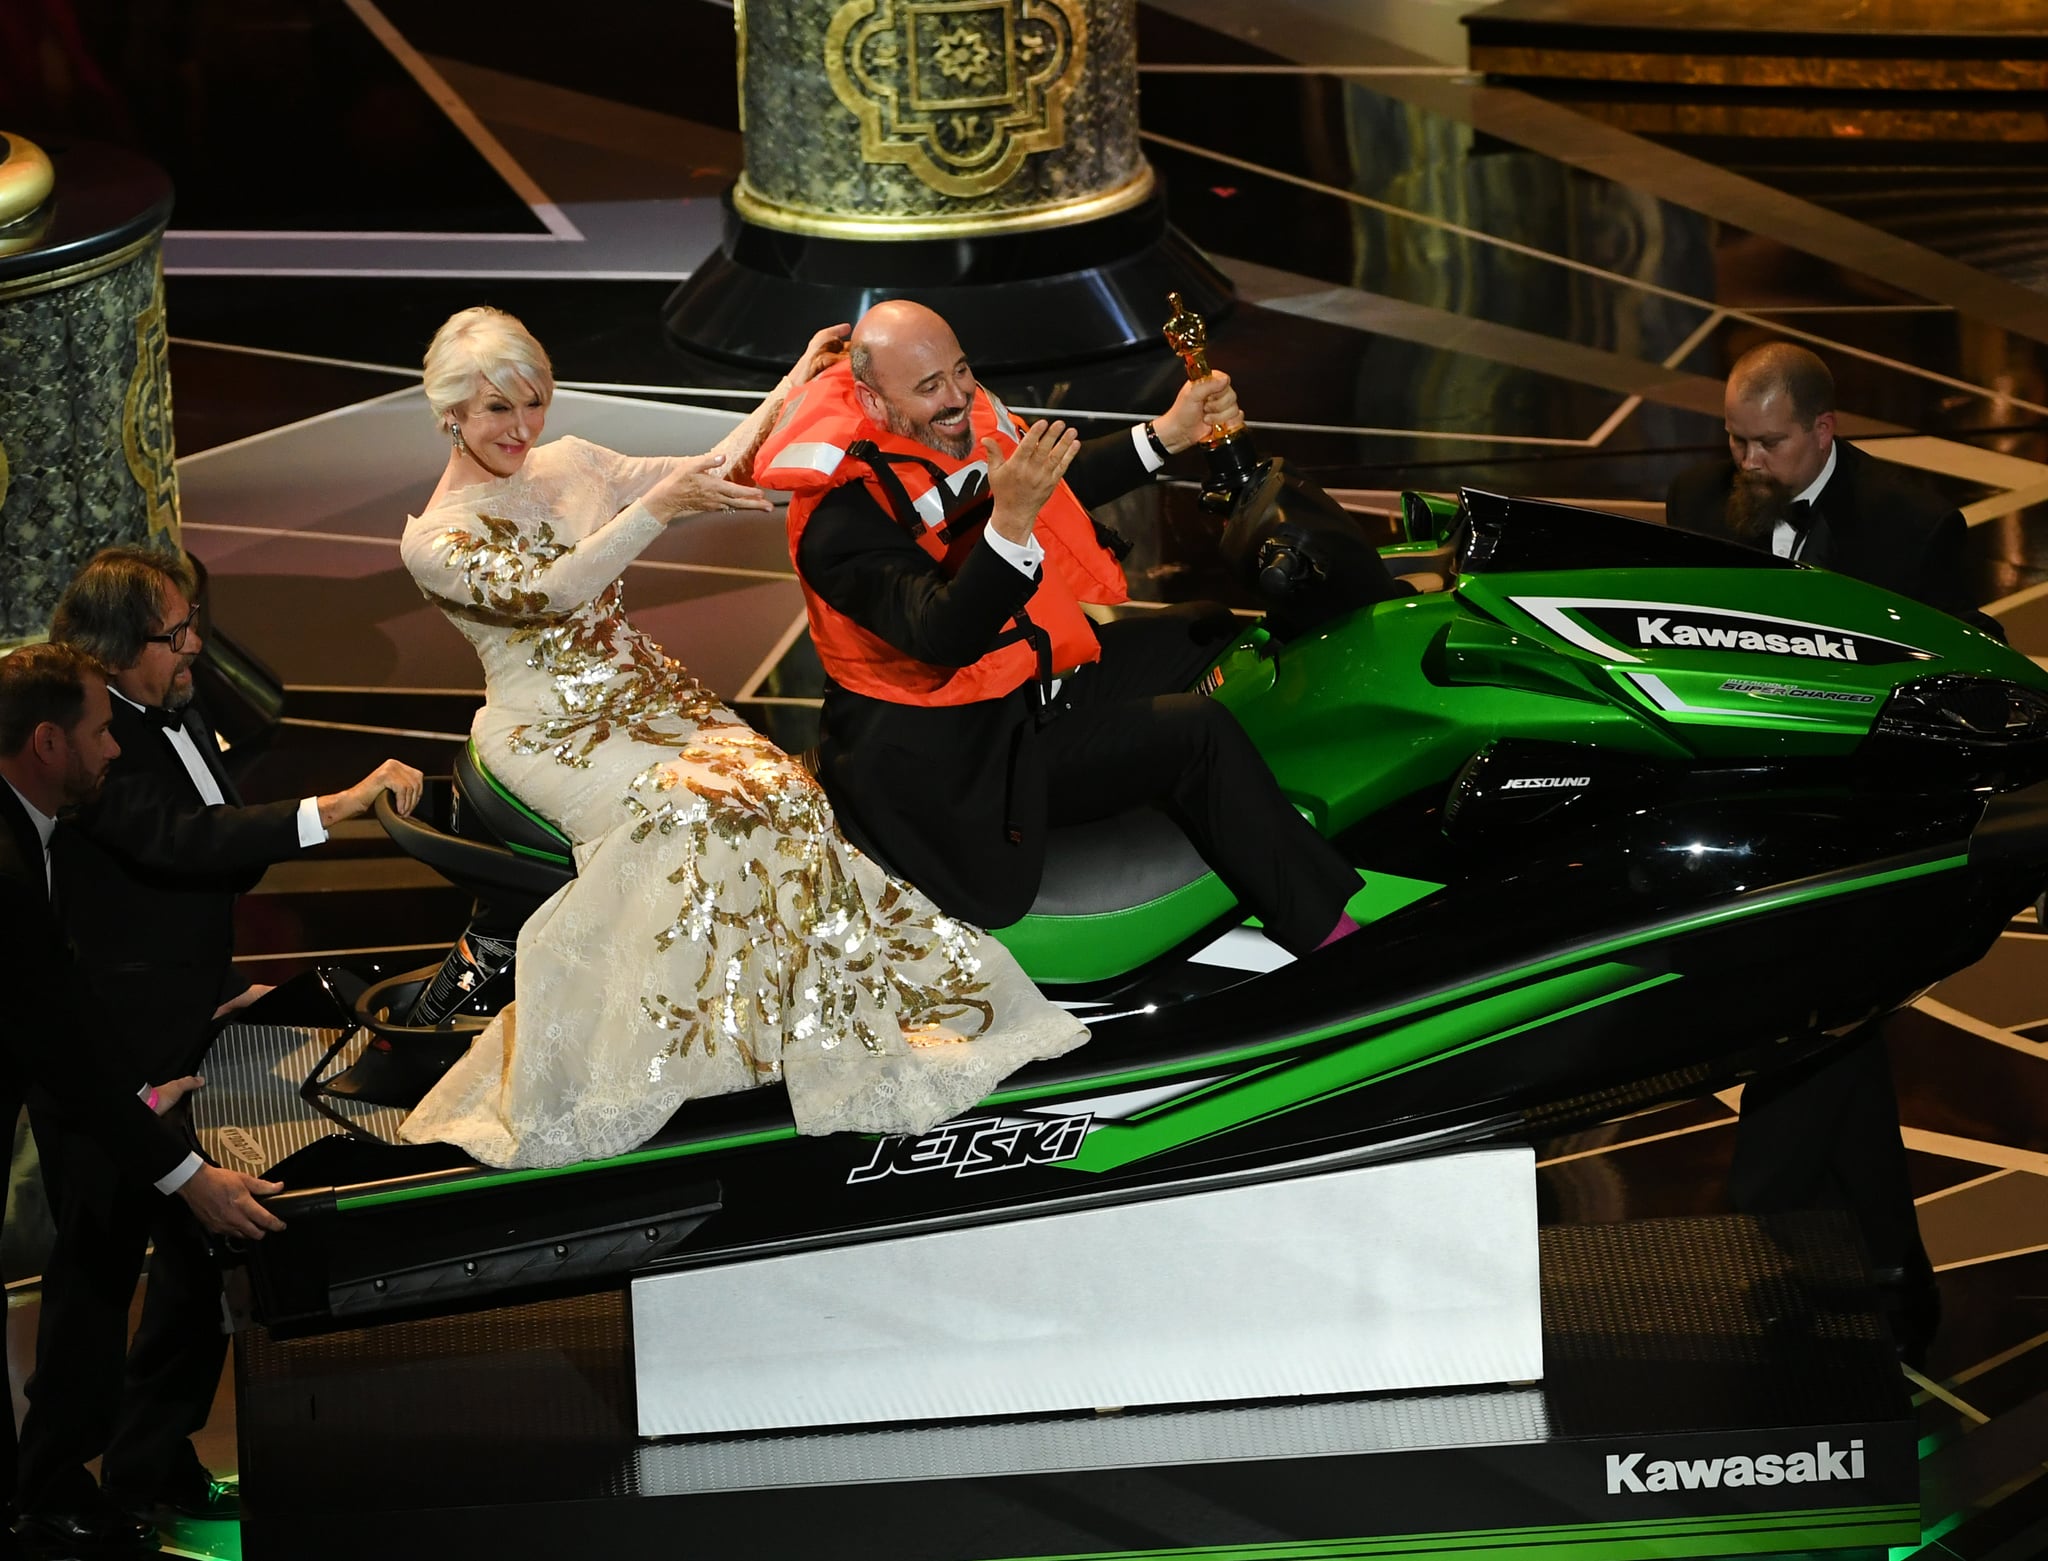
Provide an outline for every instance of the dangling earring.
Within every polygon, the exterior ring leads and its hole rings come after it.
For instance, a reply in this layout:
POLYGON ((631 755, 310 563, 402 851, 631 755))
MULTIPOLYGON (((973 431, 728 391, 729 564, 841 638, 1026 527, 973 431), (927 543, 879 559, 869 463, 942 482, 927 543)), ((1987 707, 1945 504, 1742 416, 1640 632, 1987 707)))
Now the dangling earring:
POLYGON ((448 424, 448 430, 452 441, 453 447, 457 453, 468 453, 458 422, 451 418, 448 424))

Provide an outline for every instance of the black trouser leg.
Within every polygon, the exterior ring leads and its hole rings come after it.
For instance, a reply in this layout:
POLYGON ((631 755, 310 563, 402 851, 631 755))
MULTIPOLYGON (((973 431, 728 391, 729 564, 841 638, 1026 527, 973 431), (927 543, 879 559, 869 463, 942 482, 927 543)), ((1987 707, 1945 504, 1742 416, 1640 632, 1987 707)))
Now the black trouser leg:
POLYGON ((1856 1043, 1825 1056, 1759 1076, 1745 1085, 1729 1183, 1731 1202, 1738 1211, 1755 1213, 1817 1208, 1845 1210, 1853 1217, 1875 1269, 1899 1271, 1909 1278, 1927 1271, 1927 1258, 1918 1231, 1886 1036, 1881 1022, 1864 1027, 1856 1043))
POLYGON ((1103 629, 1104 659, 1061 690, 1064 708, 1040 733, 1052 823, 1075 823, 1108 816, 1149 801, 1166 806, 1203 856, 1280 944, 1298 955, 1314 948, 1334 927, 1359 879, 1338 853, 1288 802, 1264 761, 1229 711, 1203 695, 1182 692, 1212 656, 1215 642, 1190 633, 1191 615, 1175 613, 1121 620, 1103 629))
POLYGON ((154 1227, 155 1245, 141 1319, 128 1353, 119 1414, 103 1460, 103 1482, 109 1487, 141 1495, 165 1490, 197 1460, 188 1438, 206 1425, 224 1365, 229 1340, 223 1329, 221 1276, 198 1226, 182 1204, 165 1199, 154 1227))
POLYGON ((92 1500, 95 1488, 84 1464, 104 1451, 114 1426, 121 1390, 129 1311, 160 1195, 130 1182, 92 1141, 49 1114, 30 1109, 56 1225, 56 1237, 44 1276, 35 1369, 25 1389, 29 1407, 21 1431, 19 1498, 23 1510, 73 1510, 92 1500))

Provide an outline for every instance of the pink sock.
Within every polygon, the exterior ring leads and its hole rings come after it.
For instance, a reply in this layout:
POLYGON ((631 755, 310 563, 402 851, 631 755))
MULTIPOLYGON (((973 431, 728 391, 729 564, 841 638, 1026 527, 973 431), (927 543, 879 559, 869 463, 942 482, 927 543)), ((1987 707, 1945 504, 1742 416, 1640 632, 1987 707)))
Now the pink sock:
POLYGON ((1326 947, 1348 936, 1361 930, 1361 926, 1346 913, 1342 913, 1332 930, 1318 945, 1318 949, 1326 947))

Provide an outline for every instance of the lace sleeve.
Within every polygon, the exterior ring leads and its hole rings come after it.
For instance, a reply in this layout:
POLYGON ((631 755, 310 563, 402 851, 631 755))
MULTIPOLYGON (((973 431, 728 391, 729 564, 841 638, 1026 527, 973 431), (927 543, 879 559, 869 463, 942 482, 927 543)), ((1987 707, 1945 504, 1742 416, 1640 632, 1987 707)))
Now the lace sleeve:
POLYGON ((609 494, 610 508, 616 512, 636 503, 673 472, 685 457, 677 456, 645 457, 628 456, 593 446, 603 463, 603 475, 609 494))
MULTIPOLYGON (((593 445, 584 446, 590 459, 596 463, 608 488, 612 507, 618 510, 642 498, 688 457, 631 457, 593 445)), ((734 482, 751 483, 754 456, 773 426, 784 400, 785 386, 780 386, 705 453, 727 455, 727 467, 720 475, 734 482)))
POLYGON ((609 587, 664 526, 662 522, 636 503, 577 541, 560 541, 551 520, 524 521, 446 502, 410 522, 402 540, 402 559, 425 595, 452 611, 522 621, 555 616, 585 605, 609 587))
POLYGON ((755 455, 775 426, 790 388, 786 378, 714 447, 714 453, 723 453, 729 456, 728 469, 723 475, 736 482, 752 484, 755 455))

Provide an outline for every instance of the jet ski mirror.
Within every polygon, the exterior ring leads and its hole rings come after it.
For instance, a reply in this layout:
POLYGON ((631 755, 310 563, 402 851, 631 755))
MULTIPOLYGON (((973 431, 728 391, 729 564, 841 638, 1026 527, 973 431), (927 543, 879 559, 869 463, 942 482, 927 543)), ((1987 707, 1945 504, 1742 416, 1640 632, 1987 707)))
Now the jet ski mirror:
POLYGON ((1461 514, 1460 500, 1412 491, 1404 491, 1401 496, 1401 522, 1405 540, 1410 543, 1424 543, 1440 546, 1450 543, 1461 514))

